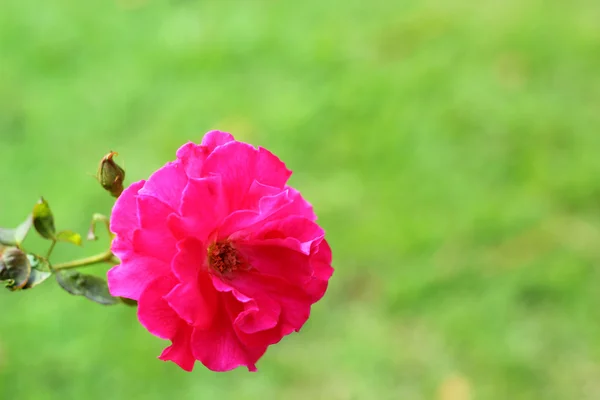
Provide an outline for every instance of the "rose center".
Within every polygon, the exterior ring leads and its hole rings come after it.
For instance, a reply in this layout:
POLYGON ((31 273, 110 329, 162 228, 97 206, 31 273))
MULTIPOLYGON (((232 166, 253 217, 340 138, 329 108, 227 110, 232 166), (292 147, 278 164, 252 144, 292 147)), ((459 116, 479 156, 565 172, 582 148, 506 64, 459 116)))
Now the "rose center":
POLYGON ((244 264, 239 254, 230 241, 224 241, 222 242, 214 242, 208 249, 208 264, 213 270, 221 274, 225 274, 242 268, 244 264))

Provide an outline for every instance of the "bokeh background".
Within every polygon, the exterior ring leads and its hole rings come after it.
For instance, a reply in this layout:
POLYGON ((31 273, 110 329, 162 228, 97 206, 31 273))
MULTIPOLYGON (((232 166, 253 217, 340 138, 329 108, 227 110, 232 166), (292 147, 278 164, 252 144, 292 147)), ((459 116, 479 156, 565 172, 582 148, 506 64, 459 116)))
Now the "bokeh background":
MULTIPOLYGON (((0 292, 0 398, 25 400, 84 399, 440 399, 600 399, 600 59, 600 1, 337 0, 276 1, 272 0, 107 0, 69 1, 1 0, 0 15, 0 226, 19 224, 41 194, 51 203, 59 227, 86 232, 92 212, 110 213, 112 202, 92 178, 100 158, 111 149, 119 152, 130 182, 144 178, 173 157, 177 147, 211 129, 228 130, 242 140, 271 149, 295 171, 291 182, 314 204, 333 248, 336 271, 327 296, 318 304, 304 329, 270 349, 258 365, 259 372, 211 373, 200 366, 191 374, 155 359, 166 343, 148 334, 136 321, 135 310, 124 306, 106 308, 64 293, 51 281, 27 293, 0 292)), ((59 245, 53 261, 62 261, 104 250, 107 238, 103 233, 98 243, 87 243, 83 249, 59 245)), ((44 250, 44 243, 30 236, 28 246, 44 250)))

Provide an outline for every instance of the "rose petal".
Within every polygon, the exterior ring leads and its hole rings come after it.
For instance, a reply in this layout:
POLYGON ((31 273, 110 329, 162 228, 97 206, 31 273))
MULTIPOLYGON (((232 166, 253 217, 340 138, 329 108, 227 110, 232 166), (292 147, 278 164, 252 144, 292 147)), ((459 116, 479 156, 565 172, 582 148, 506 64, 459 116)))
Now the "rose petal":
POLYGON ((259 146, 258 151, 258 155, 256 160, 255 171, 256 180, 266 185, 283 188, 292 174, 291 170, 287 169, 285 165, 279 158, 269 151, 259 146))
POLYGON ((276 245, 266 245, 258 241, 250 241, 248 242, 236 242, 235 245, 237 250, 253 269, 262 274, 278 277, 280 277, 290 283, 297 284, 301 284, 309 279, 313 273, 310 262, 310 257, 290 248, 276 245))
POLYGON ((122 240, 131 241, 133 231, 139 227, 138 213, 137 211, 136 200, 139 190, 144 186, 145 182, 144 180, 134 183, 124 190, 120 197, 116 201, 112 211, 112 216, 110 222, 110 230, 122 238, 122 240))
POLYGON ((215 289, 223 293, 231 293, 233 296, 242 306, 237 313, 230 314, 234 322, 234 326, 242 332, 249 334, 255 333, 273 328, 277 325, 281 309, 280 305, 265 295, 261 295, 251 298, 238 291, 227 282, 216 276, 212 276, 212 281, 215 289))
MULTIPOLYGON (((248 347, 241 343, 234 330, 224 303, 226 299, 222 298, 217 309, 215 321, 210 329, 201 329, 195 328, 192 335, 192 351, 195 358, 199 360, 208 368, 213 371, 228 371, 236 368, 240 366, 247 366, 249 371, 256 371, 255 364, 264 353, 268 345, 257 347, 248 347)), ((228 301, 232 301, 231 297, 228 301)))
POLYGON ((181 320, 173 310, 163 298, 166 294, 170 292, 177 282, 173 277, 165 276, 155 280, 146 287, 141 296, 138 303, 138 318, 140 322, 149 332, 158 337, 165 339, 174 339, 181 320))
POLYGON ((287 282, 279 278, 262 274, 255 271, 251 271, 245 272, 241 271, 228 283, 242 294, 251 298, 265 296, 278 303, 281 307, 281 313, 279 318, 279 322, 282 330, 289 332, 293 330, 299 331, 310 315, 310 308, 314 301, 310 294, 306 292, 301 288, 287 282))
POLYGON ((234 137, 229 133, 216 130, 208 131, 204 136, 201 144, 210 150, 208 151, 214 151, 216 147, 223 145, 229 142, 234 141, 234 137))
POLYGON ((140 227, 143 229, 166 231, 166 223, 168 216, 175 212, 171 207, 160 200, 154 197, 146 195, 140 195, 136 198, 136 202, 140 223, 140 227))
POLYGON ((172 340, 172 345, 166 348, 158 358, 164 361, 170 361, 174 362, 186 371, 190 372, 194 369, 195 359, 191 350, 191 342, 192 328, 185 324, 181 324, 175 336, 172 340))
POLYGON ((188 239, 178 244, 178 252, 173 260, 172 269, 180 282, 165 298, 180 317, 190 324, 202 328, 210 327, 214 319, 217 302, 217 293, 205 268, 206 252, 201 242, 194 239, 188 239))
POLYGON ((202 329, 206 329, 210 328, 213 322, 215 314, 215 306, 217 302, 217 296, 215 290, 211 285, 207 273, 202 273, 199 284, 191 283, 179 283, 165 298, 173 310, 184 320, 189 324, 202 329))
POLYGON ((181 194, 185 187, 188 179, 184 167, 179 161, 168 163, 153 174, 150 177, 143 187, 139 192, 140 195, 146 195, 155 197, 172 208, 173 210, 178 211, 181 201, 181 194))
POLYGON ((154 258, 130 254, 127 260, 122 259, 122 263, 109 270, 107 274, 109 290, 112 296, 123 297, 138 300, 141 294, 148 284, 154 280, 168 274, 170 270, 169 265, 162 261, 154 258))
POLYGON ((170 232, 153 231, 145 229, 138 229, 133 232, 133 238, 132 242, 133 248, 136 253, 148 256, 153 257, 166 263, 170 263, 176 251, 176 241, 172 236, 168 234, 170 232))
POLYGON ((213 177, 198 179, 190 179, 182 195, 181 212, 181 216, 173 218, 169 223, 175 234, 183 237, 192 236, 204 241, 214 231, 225 216, 227 212, 222 199, 222 191, 220 177, 213 177))
POLYGON ((283 187, 291 173, 279 159, 271 153, 264 149, 257 149, 245 143, 233 141, 216 148, 207 158, 203 167, 203 176, 216 175, 221 176, 226 197, 229 201, 229 210, 235 210, 240 208, 251 185, 255 180, 265 185, 283 187))

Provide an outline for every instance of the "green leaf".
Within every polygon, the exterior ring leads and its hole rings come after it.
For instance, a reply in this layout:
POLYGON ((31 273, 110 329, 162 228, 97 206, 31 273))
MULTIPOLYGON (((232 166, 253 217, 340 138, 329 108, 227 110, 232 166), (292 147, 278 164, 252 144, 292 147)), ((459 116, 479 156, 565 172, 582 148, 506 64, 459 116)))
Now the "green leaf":
POLYGON ((56 278, 58 283, 64 290, 73 295, 83 296, 97 303, 105 305, 112 305, 120 303, 120 299, 110 295, 106 281, 99 277, 92 275, 82 274, 76 271, 70 270, 65 270, 56 272, 56 278))
POLYGON ((8 246, 18 246, 23 242, 27 235, 32 225, 32 215, 29 215, 26 220, 22 223, 15 229, 10 229, 0 228, 0 244, 8 246))
POLYGON ((17 248, 12 247, 4 249, 0 256, 0 280, 7 282, 7 288, 14 291, 22 288, 26 285, 31 273, 31 264, 26 254, 17 248))
POLYGON ((59 241, 64 242, 71 243, 75 245, 80 246, 82 245, 82 239, 81 235, 72 231, 68 230, 64 230, 57 233, 56 238, 59 241))
POLYGON ((44 238, 52 240, 56 240, 56 230, 54 222, 54 218, 51 210, 47 201, 42 197, 34 207, 33 212, 33 224, 37 232, 44 238))
POLYGON ((39 257, 35 255, 30 254, 27 256, 31 265, 31 273, 27 282, 23 288, 24 290, 32 288, 38 285, 48 279, 52 274, 48 261, 39 257))
POLYGON ((79 272, 68 270, 63 271, 58 271, 56 274, 56 279, 58 283, 64 290, 73 295, 82 296, 85 292, 83 283, 79 272))

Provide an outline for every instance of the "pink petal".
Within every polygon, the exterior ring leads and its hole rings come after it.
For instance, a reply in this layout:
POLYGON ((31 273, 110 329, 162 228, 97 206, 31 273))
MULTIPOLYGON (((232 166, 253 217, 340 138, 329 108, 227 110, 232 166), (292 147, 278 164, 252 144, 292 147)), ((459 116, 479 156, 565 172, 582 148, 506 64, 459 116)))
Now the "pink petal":
POLYGON ((259 241, 251 242, 235 242, 235 246, 245 260, 259 273, 273 276, 280 277, 290 283, 300 285, 311 277, 313 273, 310 262, 310 257, 295 250, 289 248, 276 245, 264 245, 259 241))
POLYGON ((248 192, 244 198, 243 209, 252 210, 259 210, 259 203, 260 199, 266 196, 275 196, 283 191, 281 188, 265 185, 255 180, 254 180, 249 188, 248 192))
POLYGON ((175 212, 171 207, 155 197, 144 195, 139 195, 136 200, 140 223, 140 227, 143 229, 167 231, 166 223, 168 216, 175 212))
POLYGON ((182 146, 177 152, 177 157, 182 163, 189 178, 202 178, 202 168, 207 157, 215 148, 219 146, 234 140, 233 136, 227 133, 218 131, 209 131, 204 137, 201 145, 190 142, 182 146))
POLYGON ((206 133, 202 141, 202 146, 209 148, 210 152, 214 151, 216 147, 223 145, 229 142, 234 141, 234 137, 229 133, 216 130, 213 130, 206 133))
POLYGON ((254 271, 245 272, 239 271, 229 283, 233 287, 245 296, 258 298, 265 296, 278 303, 281 307, 281 313, 279 318, 280 328, 288 333, 294 330, 298 331, 304 325, 310 314, 310 307, 315 301, 310 294, 304 291, 302 287, 296 286, 273 276, 264 275, 254 271))
POLYGON ((133 241, 132 239, 133 248, 137 254, 153 257, 166 263, 170 263, 176 251, 176 240, 170 235, 168 231, 155 231, 143 229, 138 229, 133 232, 133 241))
POLYGON ((236 314, 230 314, 234 322, 235 328, 244 333, 250 334, 271 329, 277 325, 281 309, 280 305, 265 295, 259 294, 253 298, 248 297, 237 290, 228 283, 216 276, 212 276, 212 281, 215 289, 223 293, 231 293, 241 306, 236 314))
POLYGON ((137 213, 136 198, 139 191, 146 182, 142 180, 134 183, 125 189, 114 205, 110 222, 110 227, 111 231, 119 236, 124 240, 130 242, 133 231, 139 227, 138 212, 137 213))
POLYGON ((180 162, 170 162, 152 174, 144 186, 139 192, 140 195, 146 195, 155 197, 172 208, 173 210, 178 211, 180 206, 181 198, 181 194, 185 187, 188 179, 183 165, 180 162))
POLYGON ((313 255, 311 258, 311 266, 313 270, 313 275, 309 281, 304 284, 305 291, 310 294, 315 301, 321 300, 326 291, 328 286, 328 282, 334 271, 331 265, 332 259, 332 255, 331 250, 326 240, 324 238, 313 251, 313 255))
POLYGON ((138 300, 142 292, 150 282, 164 275, 168 274, 170 270, 169 265, 162 261, 157 259, 138 255, 131 255, 126 259, 122 259, 122 263, 109 270, 107 274, 109 290, 113 296, 122 297, 138 300))
POLYGON ((314 275, 318 278, 324 280, 329 280, 333 273, 333 268, 331 267, 332 259, 332 252, 330 247, 327 241, 324 238, 320 243, 314 255, 311 259, 312 267, 313 265, 314 275))
POLYGON ((260 240, 263 244, 279 245, 283 247, 288 247, 307 255, 311 254, 311 249, 314 242, 321 242, 325 234, 324 230, 314 222, 304 217, 292 215, 286 218, 274 221, 261 226, 259 231, 256 232, 251 239, 254 241, 260 240))
POLYGON ((282 210, 288 209, 291 204, 287 190, 271 196, 265 196, 260 199, 257 210, 242 210, 236 211, 227 216, 219 229, 219 239, 228 237, 233 234, 240 231, 249 232, 258 230, 260 226, 270 221, 283 215, 282 210))
POLYGON ((138 318, 143 326, 151 333, 156 336, 165 339, 173 339, 177 332, 181 320, 164 299, 163 297, 172 290, 176 284, 176 280, 172 277, 166 276, 155 280, 146 287, 139 300, 138 307, 138 318))
POLYGON ((269 151, 259 146, 256 166, 255 175, 258 181, 264 184, 275 187, 283 188, 292 174, 292 171, 286 168, 285 164, 279 158, 269 151))
POLYGON ((198 283, 179 283, 165 298, 171 308, 184 320, 191 325, 203 329, 209 329, 213 322, 215 314, 216 294, 214 288, 208 285, 208 278, 207 274, 202 274, 206 276, 200 290, 198 283))
POLYGON ((230 142, 222 146, 216 148, 214 152, 209 155, 204 164, 202 174, 204 176, 217 175, 221 176, 225 197, 228 201, 228 210, 237 210, 254 179, 252 173, 256 158, 256 150, 251 146, 247 144, 239 142, 230 142))
POLYGON ((203 264, 206 258, 206 251, 201 242, 192 239, 188 239, 178 244, 179 251, 173 260, 172 268, 181 283, 176 286, 165 298, 180 317, 190 324, 202 328, 209 328, 213 321, 217 303, 217 293, 203 264))
POLYGON ((315 221, 317 218, 313 210, 312 205, 308 201, 303 198, 299 191, 291 187, 287 186, 284 188, 288 191, 288 195, 290 199, 290 203, 284 211, 290 215, 297 215, 302 216, 310 220, 315 221))
POLYGON ((201 178, 202 167, 211 150, 205 146, 201 146, 191 142, 188 143, 179 148, 176 154, 184 167, 187 176, 191 178, 201 178))
POLYGON ((172 345, 166 348, 158 358, 164 361, 170 361, 174 362, 186 371, 191 372, 196 361, 192 353, 191 346, 191 342, 192 328, 183 323, 181 323, 174 338, 172 340, 172 345))
POLYGON ((258 360, 266 351, 267 345, 256 347, 247 347, 241 343, 234 330, 224 303, 225 299, 221 299, 220 304, 217 310, 215 320, 212 327, 206 330, 195 328, 192 335, 192 351, 195 358, 199 360, 209 369, 215 371, 228 371, 236 368, 240 366, 247 366, 250 371, 256 371, 255 364, 258 360))
POLYGON ((277 194, 265 196, 260 199, 258 203, 258 210, 244 210, 236 211, 227 216, 223 222, 219 230, 219 238, 224 238, 232 235, 237 238, 262 230, 262 226, 270 222, 287 218, 291 216, 299 216, 314 222, 316 218, 312 212, 312 206, 301 197, 298 192, 288 187, 287 189, 277 194))
POLYGON ((181 212, 181 217, 173 217, 169 224, 174 234, 178 235, 182 238, 192 236, 204 241, 214 231, 225 216, 227 212, 222 194, 220 178, 217 176, 208 178, 194 179, 190 179, 182 195, 181 212))
POLYGON ((204 164, 202 175, 206 176, 214 174, 221 176, 226 195, 229 200, 230 210, 238 210, 243 203, 244 197, 255 180, 265 185, 283 187, 291 173, 279 159, 271 153, 263 149, 258 150, 245 143, 233 141, 218 147, 209 155, 204 164))

